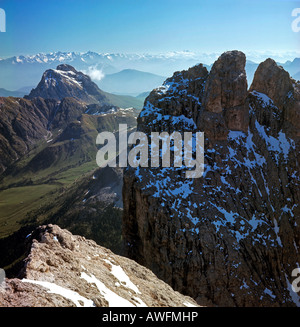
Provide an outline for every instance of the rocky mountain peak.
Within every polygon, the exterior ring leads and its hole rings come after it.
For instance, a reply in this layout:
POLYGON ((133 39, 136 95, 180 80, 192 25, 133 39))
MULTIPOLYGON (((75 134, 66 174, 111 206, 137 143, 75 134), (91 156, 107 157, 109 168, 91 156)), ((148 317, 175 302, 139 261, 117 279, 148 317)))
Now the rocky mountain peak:
MULTIPOLYGON (((253 82, 250 88, 250 93, 262 94, 268 97, 278 109, 279 113, 277 117, 280 121, 281 127, 290 135, 295 138, 300 136, 299 128, 300 120, 300 83, 292 79, 287 71, 286 71, 272 59, 267 59, 259 65, 255 73, 253 82)), ((276 119, 273 116, 273 121, 276 119)))
POLYGON ((61 64, 57 66, 56 70, 67 71, 71 71, 75 73, 78 73, 76 69, 72 66, 67 64, 61 64))
POLYGON ((41 97, 45 99, 51 99, 62 100, 63 98, 70 97, 74 98, 79 101, 89 104, 95 103, 104 105, 109 103, 109 101, 106 97, 103 91, 99 89, 97 85, 93 82, 89 76, 77 71, 74 67, 66 64, 61 64, 55 69, 49 69, 45 71, 40 82, 35 89, 34 88, 26 98, 30 99, 38 97, 41 97))
POLYGON ((218 113, 222 112, 225 109, 232 108, 243 105, 247 96, 247 82, 245 69, 246 59, 245 54, 239 51, 229 51, 221 55, 213 65, 206 83, 205 88, 204 106, 207 111, 218 113))
POLYGON ((204 172, 201 178, 185 179, 181 168, 128 168, 124 174, 123 199, 124 204, 123 227, 123 236, 128 256, 149 267, 160 277, 182 293, 191 295, 201 305, 252 306, 300 306, 300 298, 291 289, 292 270, 300 264, 300 236, 299 138, 300 114, 299 97, 300 85, 272 60, 264 61, 257 70, 250 91, 248 91, 245 70, 245 55, 238 51, 229 51, 220 56, 207 75, 201 66, 191 68, 193 72, 201 72, 200 76, 186 71, 178 72, 161 87, 153 90, 147 99, 138 120, 138 129, 148 133, 155 131, 204 131, 204 172))
POLYGON ((248 110, 247 99, 248 94, 247 87, 247 81, 245 69, 246 59, 245 54, 239 51, 228 51, 221 55, 213 65, 205 85, 203 101, 203 114, 200 115, 201 128, 209 135, 211 139, 226 139, 229 130, 242 131, 247 131, 249 122, 248 118, 249 114, 248 110))
POLYGON ((228 137, 229 130, 247 132, 249 123, 249 112, 247 82, 245 69, 246 57, 241 51, 230 51, 221 55, 214 64, 210 72, 201 64, 195 66, 187 70, 180 72, 176 72, 172 77, 167 79, 162 86, 152 91, 146 100, 144 108, 141 113, 139 118, 143 123, 139 124, 139 128, 163 130, 167 131, 173 128, 182 130, 183 126, 188 130, 195 128, 205 132, 208 137, 212 140, 224 140, 228 137), (166 118, 162 123, 155 118, 160 112, 151 109, 152 105, 160 110, 166 118), (172 123, 167 118, 171 115, 181 117, 172 123), (182 116, 186 117, 185 124, 182 125, 182 116))
POLYGON ((256 91, 265 94, 271 98, 277 106, 283 109, 286 96, 291 92, 293 92, 294 86, 295 81, 292 80, 288 72, 283 69, 284 68, 280 66, 271 58, 267 59, 259 65, 255 73, 253 81, 249 91, 256 91))
POLYGON ((0 286, 0 306, 29 306, 33 307, 44 306, 68 307, 73 306, 81 307, 85 306, 96 307, 115 307, 122 306, 129 307, 174 306, 197 306, 194 300, 175 291, 171 287, 160 280, 149 270, 124 257, 116 255, 109 250, 98 245, 94 241, 88 240, 81 236, 73 235, 69 232, 60 228, 56 225, 44 225, 33 231, 28 237, 30 249, 23 268, 18 278, 7 279, 4 288, 0 286))

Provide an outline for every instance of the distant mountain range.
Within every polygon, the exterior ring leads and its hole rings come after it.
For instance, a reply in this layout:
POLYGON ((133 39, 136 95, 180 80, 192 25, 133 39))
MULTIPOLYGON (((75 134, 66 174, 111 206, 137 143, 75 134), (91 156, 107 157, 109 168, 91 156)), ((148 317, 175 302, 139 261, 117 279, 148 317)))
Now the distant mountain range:
MULTIPOLYGON (((105 91, 118 94, 135 95, 143 92, 147 92, 160 85, 164 79, 162 76, 169 76, 172 72, 186 69, 200 63, 204 63, 209 70, 212 63, 218 56, 218 54, 197 54, 187 51, 169 53, 156 55, 146 54, 104 54, 89 51, 85 53, 65 52, 58 52, 47 54, 40 54, 28 56, 16 56, 4 59, 0 59, 0 87, 10 91, 22 89, 28 90, 33 85, 37 85, 43 72, 48 69, 53 69, 60 64, 70 64, 77 69, 87 74, 105 91)), ((299 63, 300 58, 297 58, 292 61, 287 61, 284 63, 280 63, 293 77, 299 79, 300 67, 299 63)), ((248 79, 248 84, 250 85, 258 63, 251 61, 248 57, 246 68, 248 79)))
POLYGON ((167 77, 165 77, 154 74, 140 71, 132 69, 126 69, 117 73, 105 75, 97 84, 100 88, 104 89, 108 92, 123 94, 129 94, 135 96, 139 95, 147 90, 151 90, 161 85, 167 77))
MULTIPOLYGON (((70 64, 77 69, 94 76, 96 82, 100 80, 99 75, 103 75, 116 73, 126 69, 133 69, 160 75, 165 75, 170 74, 174 70, 186 68, 197 63, 198 59, 194 58, 189 52, 177 53, 172 53, 161 55, 151 55, 147 54, 143 55, 133 54, 103 54, 89 51, 85 53, 65 52, 58 52, 47 54, 40 54, 29 56, 16 56, 0 60, 0 69, 1 73, 0 80, 0 87, 10 90, 16 90, 31 85, 36 85, 44 71, 50 68, 54 68, 58 65, 63 63, 70 64)), ((129 93, 138 93, 133 90, 129 93)), ((148 89, 144 89, 143 92, 148 91, 148 89)), ((113 91, 118 93, 118 90, 113 91)))

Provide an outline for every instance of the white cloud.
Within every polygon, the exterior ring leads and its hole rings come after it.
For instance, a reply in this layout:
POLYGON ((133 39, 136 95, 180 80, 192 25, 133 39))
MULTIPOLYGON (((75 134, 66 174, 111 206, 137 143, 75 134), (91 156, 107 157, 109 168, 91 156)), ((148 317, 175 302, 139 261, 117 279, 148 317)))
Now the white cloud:
POLYGON ((91 79, 95 81, 99 81, 103 79, 105 76, 105 75, 102 70, 97 68, 97 66, 91 66, 87 68, 89 69, 82 72, 90 76, 91 79))

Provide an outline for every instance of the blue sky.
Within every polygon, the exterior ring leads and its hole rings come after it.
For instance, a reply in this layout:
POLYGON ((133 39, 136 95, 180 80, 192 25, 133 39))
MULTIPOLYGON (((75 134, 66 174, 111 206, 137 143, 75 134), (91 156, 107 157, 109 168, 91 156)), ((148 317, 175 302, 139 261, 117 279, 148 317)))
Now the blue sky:
POLYGON ((56 0, 0 0, 0 8, 5 9, 7 22, 6 27, 7 33, 0 33, 0 57, 5 57, 24 54, 47 53, 57 51, 69 51, 84 52, 89 50, 99 52, 140 53, 157 53, 186 50, 202 52, 221 52, 233 49, 238 49, 245 52, 254 51, 270 51, 276 52, 299 51, 300 46, 299 42, 300 34, 292 31, 291 24, 294 18, 290 15, 293 9, 300 6, 300 1, 270 0, 218 0, 212 1, 204 0, 56 0))

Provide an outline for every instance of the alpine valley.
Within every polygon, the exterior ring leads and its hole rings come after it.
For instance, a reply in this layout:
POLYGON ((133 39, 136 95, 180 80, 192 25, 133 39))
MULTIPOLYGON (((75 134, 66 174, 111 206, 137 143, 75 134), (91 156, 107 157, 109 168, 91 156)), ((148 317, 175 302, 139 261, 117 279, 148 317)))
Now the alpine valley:
POLYGON ((61 64, 55 69, 48 69, 43 75, 39 84, 25 98, 4 97, 0 98, 0 150, 1 154, 0 165, 1 176, 0 191, 0 238, 1 248, 6 250, 1 253, 0 265, 9 275, 11 267, 22 261, 24 253, 24 239, 33 229, 42 223, 50 222, 55 223, 74 232, 93 239, 119 253, 121 249, 122 181, 122 169, 98 169, 95 158, 97 153, 96 138, 100 131, 117 131, 119 124, 127 124, 130 131, 135 129, 138 110, 132 107, 127 107, 122 97, 103 92, 88 76, 75 70, 72 66, 61 64), (125 104, 124 108, 119 106, 125 104))

